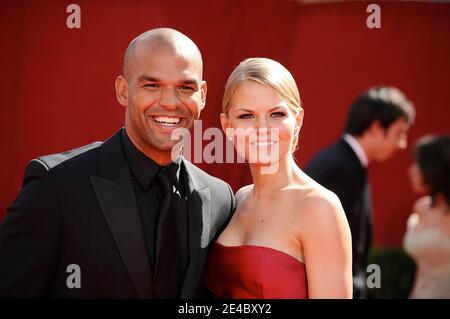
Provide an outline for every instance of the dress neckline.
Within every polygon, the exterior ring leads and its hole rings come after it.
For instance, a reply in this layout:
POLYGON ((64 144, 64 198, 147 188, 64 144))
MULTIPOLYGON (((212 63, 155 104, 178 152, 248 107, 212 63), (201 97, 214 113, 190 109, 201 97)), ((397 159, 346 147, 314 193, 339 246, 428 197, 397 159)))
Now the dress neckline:
POLYGON ((238 245, 231 246, 225 245, 221 243, 216 240, 215 243, 218 246, 225 249, 232 249, 253 248, 263 249, 275 252, 281 255, 284 255, 297 262, 304 266, 306 266, 304 262, 287 253, 277 249, 265 246, 259 245, 250 244, 238 245))

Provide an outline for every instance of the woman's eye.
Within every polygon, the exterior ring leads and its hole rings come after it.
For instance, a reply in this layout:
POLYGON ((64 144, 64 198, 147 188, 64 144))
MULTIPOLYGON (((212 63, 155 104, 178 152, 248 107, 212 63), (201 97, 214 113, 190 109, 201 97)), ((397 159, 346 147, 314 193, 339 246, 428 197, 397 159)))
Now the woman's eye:
POLYGON ((237 117, 240 119, 249 119, 253 117, 253 115, 251 114, 242 114, 237 117))
POLYGON ((273 118, 274 117, 284 117, 285 115, 285 113, 281 112, 275 112, 271 114, 273 118))

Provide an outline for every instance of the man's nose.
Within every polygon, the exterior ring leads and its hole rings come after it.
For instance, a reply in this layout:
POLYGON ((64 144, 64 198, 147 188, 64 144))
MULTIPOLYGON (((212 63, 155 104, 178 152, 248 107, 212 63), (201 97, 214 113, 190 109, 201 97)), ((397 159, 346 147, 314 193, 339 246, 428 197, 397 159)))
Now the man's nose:
POLYGON ((162 90, 161 95, 160 101, 160 105, 166 108, 171 109, 177 107, 180 101, 176 89, 172 88, 166 88, 162 90))

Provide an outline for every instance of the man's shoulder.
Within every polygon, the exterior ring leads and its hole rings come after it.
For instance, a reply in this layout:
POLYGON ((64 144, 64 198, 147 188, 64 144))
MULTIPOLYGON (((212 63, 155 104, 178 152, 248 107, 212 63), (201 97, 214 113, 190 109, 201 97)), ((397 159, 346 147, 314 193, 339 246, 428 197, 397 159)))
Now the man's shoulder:
POLYGON ((63 163, 72 159, 77 160, 77 156, 83 155, 85 153, 91 150, 98 148, 103 142, 98 141, 73 149, 59 153, 44 155, 36 158, 31 161, 41 165, 47 170, 50 170, 63 163))
POLYGON ((89 171, 89 167, 91 167, 98 161, 94 160, 97 156, 99 148, 102 144, 102 142, 97 141, 86 145, 59 153, 51 154, 40 156, 31 160, 26 167, 23 182, 23 186, 29 181, 35 179, 41 179, 47 176, 51 171, 53 176, 54 175, 69 173, 73 175, 81 174, 84 170, 89 171))
POLYGON ((118 151, 121 147, 120 136, 121 129, 112 136, 103 142, 101 141, 96 141, 80 147, 59 153, 40 156, 30 161, 25 171, 24 182, 25 183, 28 176, 40 178, 50 175, 57 176, 69 176, 76 177, 78 173, 79 177, 85 174, 91 174, 98 170, 100 162, 100 156, 101 150, 104 150, 102 157, 109 160, 113 160, 111 157, 117 156, 118 151))
MULTIPOLYGON (((323 148, 315 155, 313 159, 324 159, 330 160, 329 156, 343 155, 347 149, 345 144, 346 142, 342 139, 338 139, 335 143, 328 145, 323 148)), ((341 156, 337 157, 341 159, 341 156)), ((338 158, 334 158, 333 160, 337 159, 338 158)))
POLYGON ((334 167, 338 167, 344 165, 349 162, 346 159, 346 149, 344 143, 346 142, 342 140, 338 140, 338 141, 325 147, 318 151, 308 163, 307 165, 307 169, 313 169, 317 166, 330 168, 334 167))

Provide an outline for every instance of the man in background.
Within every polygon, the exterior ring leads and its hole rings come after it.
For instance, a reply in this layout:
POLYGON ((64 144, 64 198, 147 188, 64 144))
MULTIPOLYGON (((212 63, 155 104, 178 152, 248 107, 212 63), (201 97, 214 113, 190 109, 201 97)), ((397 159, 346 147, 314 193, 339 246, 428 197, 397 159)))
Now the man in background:
POLYGON ((305 172, 319 183, 336 194, 340 199, 346 214, 350 226, 352 237, 353 263, 353 292, 354 298, 367 298, 366 275, 367 259, 372 240, 372 203, 369 182, 367 176, 367 168, 372 161, 382 162, 393 156, 397 151, 405 149, 407 145, 407 133, 414 120, 415 110, 411 103, 398 88, 381 86, 372 88, 365 92, 356 99, 349 109, 342 137, 335 143, 323 149, 308 163, 305 172))

